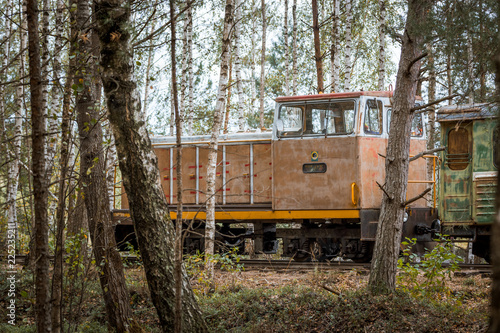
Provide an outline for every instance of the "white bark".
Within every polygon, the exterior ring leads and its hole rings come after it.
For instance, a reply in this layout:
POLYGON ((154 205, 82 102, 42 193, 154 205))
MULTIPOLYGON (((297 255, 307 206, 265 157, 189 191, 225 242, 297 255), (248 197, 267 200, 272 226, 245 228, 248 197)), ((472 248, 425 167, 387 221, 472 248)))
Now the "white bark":
POLYGON ((265 0, 261 0, 261 4, 262 22, 263 20, 262 27, 262 41, 261 58, 260 67, 261 65, 260 82, 260 94, 259 98, 260 104, 260 110, 259 114, 260 122, 260 129, 263 130, 264 128, 264 105, 265 83, 265 64, 266 42, 266 30, 267 26, 265 0))
POLYGON ((194 105, 194 86, 193 81, 194 77, 193 64, 193 5, 192 3, 187 11, 187 15, 189 23, 187 27, 187 37, 188 51, 187 55, 188 79, 188 84, 187 113, 188 120, 187 129, 188 135, 193 135, 193 127, 194 105))
POLYGON ((293 24, 293 31, 292 54, 292 93, 293 95, 297 95, 297 79, 298 75, 297 56, 297 19, 296 15, 297 5, 297 0, 293 0, 292 12, 293 24))
POLYGON ((351 0, 346 0, 346 14, 347 18, 346 23, 346 38, 345 61, 345 68, 346 66, 345 72, 344 91, 350 91, 352 66, 351 65, 351 54, 352 46, 351 27, 352 17, 351 4, 351 0))
MULTIPOLYGON (((207 169, 207 195, 206 214, 205 253, 209 259, 214 253, 215 228, 216 178, 217 152, 219 135, 226 98, 228 79, 228 71, 230 54, 231 32, 233 23, 232 10, 232 0, 226 0, 224 24, 222 43, 222 49, 220 74, 216 106, 214 112, 214 119, 211 138, 209 146, 208 162, 207 169)), ((212 281, 214 267, 211 260, 207 260, 205 266, 209 277, 212 281)))
POLYGON ((244 111, 244 102, 243 87, 241 75, 240 43, 240 39, 242 19, 242 5, 241 0, 235 0, 235 17, 234 40, 234 64, 236 83, 236 87, 238 98, 238 131, 243 133, 245 124, 244 111))
MULTIPOLYGON (((41 34, 41 59, 42 69, 41 67, 42 75, 42 111, 46 118, 54 118, 53 112, 48 110, 48 86, 49 74, 48 76, 49 43, 48 39, 49 33, 49 5, 48 0, 43 0, 43 10, 41 13, 42 17, 41 26, 42 33, 41 34)), ((46 147, 46 172, 46 176, 50 184, 51 175, 54 159, 50 157, 51 152, 55 154, 55 147, 49 147, 55 144, 54 138, 51 138, 49 134, 45 141, 46 147)), ((52 225, 53 216, 51 213, 49 216, 49 225, 52 225)))
POLYGON ((473 60, 474 62, 474 56, 472 42, 472 35, 470 31, 468 31, 467 34, 467 56, 468 78, 468 103, 473 105, 474 101, 474 65, 473 60))
POLYGON ((332 44, 331 65, 332 69, 331 84, 331 92, 338 92, 340 84, 339 85, 340 62, 340 15, 340 0, 334 0, 334 4, 333 15, 334 19, 332 27, 332 44))
POLYGON ((170 118, 169 135, 172 136, 174 135, 175 114, 174 111, 174 105, 173 90, 171 86, 170 93, 170 99, 171 105, 170 118))
POLYGON ((256 13, 257 9, 256 4, 256 0, 252 0, 251 9, 253 16, 252 23, 251 44, 252 48, 251 49, 251 77, 250 81, 251 85, 251 101, 250 110, 253 114, 254 110, 256 101, 256 94, 255 73, 256 69, 255 50, 257 50, 257 26, 256 21, 257 23, 257 17, 256 13))
POLYGON ((378 91, 383 91, 385 84, 385 21, 386 15, 385 0, 379 0, 379 11, 380 9, 379 16, 379 56, 378 87, 378 91))
POLYGON ((24 49, 26 48, 27 38, 26 34, 27 26, 26 17, 22 13, 26 13, 26 1, 23 1, 23 10, 21 14, 20 45, 19 68, 19 77, 22 79, 16 89, 16 104, 15 113, 14 136, 12 143, 12 150, 9 155, 9 160, 7 192, 6 205, 7 203, 7 223, 17 223, 17 205, 16 203, 19 179, 20 162, 20 158, 22 138, 22 128, 24 97, 23 78, 25 74, 24 53, 24 49))
MULTIPOLYGON (((149 47, 148 52, 148 57, 145 78, 144 94, 143 107, 143 112, 146 119, 148 118, 147 105, 148 107, 148 99, 150 87, 149 85, 150 83, 150 76, 151 64, 153 56, 153 38, 151 38, 149 47)), ((154 18, 152 24, 151 22, 151 27, 150 34, 152 34, 155 30, 155 22, 154 18)))
POLYGON ((289 85, 289 51, 288 30, 288 0, 285 0, 284 17, 284 25, 283 29, 285 54, 285 61, 284 59, 285 67, 285 95, 289 95, 290 88, 289 85))
MULTIPOLYGON (((10 56, 10 50, 12 27, 12 21, 10 20, 5 22, 6 24, 4 27, 5 34, 2 40, 5 40, 4 45, 2 59, 0 74, 0 80, 5 80, 4 76, 10 56)), ((4 85, 0 85, 0 140, 3 141, 3 139, 5 128, 5 115, 6 117, 4 98, 4 85)), ((11 15, 11 0, 7 0, 5 7, 5 16, 8 17, 11 15)))

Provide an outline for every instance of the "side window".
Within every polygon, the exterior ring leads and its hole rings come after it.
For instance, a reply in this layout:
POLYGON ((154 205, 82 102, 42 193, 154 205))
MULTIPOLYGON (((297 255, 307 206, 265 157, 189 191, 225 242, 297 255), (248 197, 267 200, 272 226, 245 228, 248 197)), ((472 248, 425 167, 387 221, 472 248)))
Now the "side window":
POLYGON ((451 129, 448 133, 448 144, 446 156, 446 163, 450 169, 455 170, 462 170, 466 169, 469 163, 470 157, 470 147, 468 129, 461 127, 457 129, 451 129))
MULTIPOLYGON (((411 136, 414 137, 422 137, 423 135, 423 123, 422 116, 421 112, 416 114, 415 113, 412 121, 411 132, 411 136)), ((392 109, 388 109, 387 112, 387 131, 389 134, 390 128, 390 124, 392 112, 392 109)))
POLYGON ((383 128, 383 118, 382 114, 383 108, 382 102, 377 100, 367 100, 365 116, 364 123, 364 132, 368 134, 374 134, 378 135, 382 134, 383 128))
POLYGON ((278 136, 282 137, 289 136, 297 136, 301 135, 302 131, 303 123, 303 107, 299 106, 282 106, 279 113, 280 127, 282 127, 278 129, 278 136))

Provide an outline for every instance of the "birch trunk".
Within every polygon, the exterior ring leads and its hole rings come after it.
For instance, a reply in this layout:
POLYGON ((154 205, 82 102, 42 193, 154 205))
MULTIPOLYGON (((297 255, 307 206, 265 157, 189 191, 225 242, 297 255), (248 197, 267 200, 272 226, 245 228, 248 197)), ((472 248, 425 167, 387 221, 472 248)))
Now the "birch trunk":
MULTIPOLYGON (((5 21, 5 36, 1 39, 4 41, 3 50, 2 60, 0 72, 0 80, 6 82, 5 74, 10 56, 10 52, 12 28, 12 20, 5 21)), ((0 84, 0 140, 3 141, 5 132, 5 118, 6 114, 4 96, 4 92, 5 86, 0 84)), ((11 2, 12 1, 8 0, 5 6, 5 16, 10 18, 11 12, 11 2)), ((0 149, 0 164, 4 165, 3 164, 3 157, 6 152, 2 146, 0 149)))
POLYGON ((290 92, 289 75, 289 50, 288 29, 288 0, 285 0, 284 3, 285 8, 284 9, 284 24, 283 31, 284 39, 285 57, 284 61, 285 71, 285 95, 288 96, 290 92))
MULTIPOLYGON (((148 57, 146 71, 145 83, 144 92, 144 101, 143 112, 146 119, 148 115, 147 111, 148 99, 150 87, 149 88, 150 81, 150 77, 151 61, 153 57, 153 37, 151 37, 149 42, 150 42, 149 48, 148 51, 148 57)), ((153 19, 151 26, 150 34, 152 35, 155 30, 155 20, 153 19)), ((156 0, 155 5, 155 7, 157 2, 156 0)))
POLYGON ((346 36, 345 62, 345 72, 344 87, 344 91, 350 91, 351 87, 351 75, 352 69, 351 58, 352 44, 351 29, 352 17, 351 4, 351 0, 346 0, 346 28, 345 32, 346 36))
POLYGON ((189 23, 187 27, 188 29, 187 35, 188 49, 187 58, 188 74, 188 89, 187 118, 188 116, 187 132, 189 136, 193 135, 193 127, 194 105, 194 86, 193 81, 194 79, 193 62, 193 3, 191 3, 186 13, 189 23))
POLYGON ((386 11, 386 7, 385 0, 379 0, 379 56, 378 63, 379 61, 378 82, 378 90, 383 92, 385 84, 385 27, 386 11))
POLYGON ((244 107, 243 82, 242 83, 241 70, 240 47, 240 39, 242 20, 242 4, 241 0, 235 0, 235 16, 234 39, 234 67, 235 71, 236 87, 238 98, 238 131, 243 132, 245 128, 244 107))
MULTIPOLYGON (((160 323, 164 332, 172 332, 174 325, 175 294, 174 289, 174 253, 175 233, 164 194, 161 187, 156 155, 152 149, 145 122, 142 116, 137 86, 133 76, 133 66, 132 49, 129 43, 131 26, 130 15, 130 8, 127 1, 105 0, 95 1, 97 21, 97 29, 101 43, 101 61, 102 79, 108 107, 108 116, 115 137, 120 166, 138 241, 145 269, 152 300, 157 310, 160 323)), ((183 329, 187 332, 206 332, 207 328, 192 291, 187 276, 183 269, 183 329)))
POLYGON ((318 11, 317 0, 312 0, 313 31, 314 43, 315 55, 315 59, 317 79, 317 93, 324 93, 323 78, 323 65, 321 52, 320 37, 320 29, 318 19, 318 11))
POLYGON ((262 43, 261 58, 260 65, 261 69, 260 76, 260 94, 259 98, 260 104, 260 110, 259 114, 260 124, 260 129, 264 131, 264 104, 265 82, 265 64, 266 42, 266 28, 267 30, 266 13, 265 0, 261 0, 262 27, 262 43))
MULTIPOLYGON (((67 176, 68 172, 70 141, 70 124, 69 101, 71 94, 71 79, 68 75, 64 89, 64 99, 63 104, 65 107, 62 113, 61 136, 60 169, 58 198, 56 214, 56 242, 52 286, 52 311, 51 316, 53 333, 57 333, 61 332, 63 317, 62 308, 63 276, 63 233, 65 226, 65 216, 67 192, 67 176)), ((61 87, 59 78, 61 69, 60 56, 58 50, 62 48, 63 28, 63 13, 65 9, 65 5, 62 0, 58 0, 55 19, 56 31, 55 47, 54 61, 53 59, 54 84, 51 91, 51 107, 52 113, 59 109, 60 91, 61 87)), ((57 129, 57 122, 49 120, 49 132, 54 133, 57 129)), ((55 143, 51 142, 47 148, 55 147, 55 143)), ((48 152, 49 156, 52 152, 48 152)))
POLYGON ((251 86, 251 101, 250 110, 253 114, 255 110, 255 105, 257 96, 256 85, 255 81, 256 63, 255 55, 257 48, 257 15, 256 0, 252 0, 251 10, 253 14, 252 24, 251 43, 252 46, 251 51, 251 80, 250 78, 251 86))
POLYGON ((332 39, 331 62, 332 73, 331 80, 331 92, 339 92, 340 82, 339 78, 340 68, 340 0, 334 0, 333 5, 334 5, 333 14, 334 18, 332 28, 332 39))
POLYGON ((232 58, 230 55, 229 66, 228 74, 227 95, 227 101, 225 104, 225 111, 224 120, 223 133, 226 134, 228 133, 228 129, 230 113, 231 105, 231 88, 233 83, 232 80, 232 58))
POLYGON ((228 75, 231 39, 231 32, 233 24, 233 16, 232 0, 226 0, 225 10, 224 25, 222 40, 222 48, 221 61, 217 100, 214 112, 214 118, 211 137, 209 145, 209 149, 207 171, 207 193, 205 239, 205 254, 207 259, 205 264, 205 268, 208 274, 209 279, 213 281, 214 268, 212 260, 210 260, 214 253, 215 229, 216 177, 217 155, 219 132, 220 132, 228 82, 228 75))
POLYGON ((473 105, 474 101, 474 65, 473 60, 474 62, 474 57, 472 41, 472 35, 470 31, 468 31, 467 34, 467 57, 468 79, 468 103, 473 105))
MULTIPOLYGON (((435 67, 433 50, 431 45, 428 45, 428 52, 429 54, 428 59, 429 73, 428 96, 428 102, 430 103, 436 100, 436 72, 435 67)), ((427 145, 427 149, 430 150, 435 148, 436 139, 435 122, 435 105, 429 106, 428 119, 428 126, 427 145)), ((431 181, 435 172, 434 167, 434 163, 433 159, 427 159, 427 180, 431 181)), ((432 198, 434 194, 432 189, 429 193, 429 197, 432 198)), ((432 201, 428 200, 430 206, 432 201)))
MULTIPOLYGON (((15 118, 14 131, 14 135, 12 143, 12 150, 8 157, 9 164, 8 173, 7 195, 6 200, 7 208, 7 223, 17 223, 17 196, 19 180, 20 160, 22 137, 22 130, 24 93, 23 78, 25 76, 24 51, 26 47, 26 21, 24 15, 20 12, 21 29, 19 30, 20 34, 19 76, 21 81, 16 88, 16 105, 14 113, 15 118)), ((5 58, 7 58, 8 52, 8 48, 5 54, 5 58)), ((25 3, 24 3, 23 9, 27 8, 25 3)), ((2 99, 2 106, 3 104, 3 97, 2 99)), ((2 110, 2 116, 4 111, 2 110)))
POLYGON ((292 93, 293 95, 297 95, 297 82, 298 76, 297 53, 297 19, 296 15, 297 5, 297 0, 293 0, 292 12, 293 24, 293 31, 292 54, 292 93))
POLYGON ((47 219, 48 186, 45 174, 45 124, 42 103, 42 76, 40 60, 40 45, 38 27, 38 8, 36 0, 27 0, 27 17, 29 64, 31 101, 32 153, 32 162, 35 223, 34 237, 35 241, 35 291, 36 295, 35 312, 35 318, 38 332, 51 332, 49 273, 48 218, 47 219))
POLYGON ((383 196, 377 231, 374 255, 372 260, 369 287, 374 294, 394 292, 395 288, 397 261, 399 255, 408 177, 410 138, 411 123, 413 115, 411 110, 414 106, 418 76, 420 68, 420 61, 416 61, 422 53, 423 38, 422 33, 422 27, 432 6, 432 0, 409 0, 408 12, 405 30, 403 36, 401 54, 394 95, 393 110, 390 127, 390 131, 385 162, 386 174, 384 187, 386 192, 383 196))
MULTIPOLYGON (((47 119, 53 118, 52 114, 49 115, 48 104, 48 85, 49 77, 48 73, 49 57, 49 43, 48 39, 49 33, 49 7, 48 0, 43 0, 42 20, 41 22, 42 26, 41 39, 41 60, 42 82, 42 111, 47 119)), ((51 182, 51 178, 53 163, 53 158, 48 154, 55 154, 55 139, 53 143, 53 138, 50 132, 50 123, 49 125, 49 131, 46 138, 46 170, 49 184, 51 182)), ((49 225, 51 225, 51 221, 53 217, 53 214, 49 214, 49 225)))
MULTIPOLYGON (((171 58, 172 70, 171 77, 173 104, 175 117, 176 131, 176 141, 177 145, 176 150, 177 198, 177 218, 175 222, 176 229, 175 236, 175 257, 174 261, 175 267, 174 271, 175 289, 175 309, 174 332, 178 333, 182 332, 182 319, 183 315, 182 310, 182 235, 183 193, 182 170, 182 156, 181 133, 182 133, 180 112, 178 102, 176 63, 176 32, 175 5, 174 0, 169 0, 170 9, 171 29, 171 58)), ((184 35, 187 37, 187 21, 185 21, 184 35)), ((184 56, 187 49, 187 40, 184 40, 184 56)), ((183 79, 185 79, 184 60, 183 61, 183 79)))

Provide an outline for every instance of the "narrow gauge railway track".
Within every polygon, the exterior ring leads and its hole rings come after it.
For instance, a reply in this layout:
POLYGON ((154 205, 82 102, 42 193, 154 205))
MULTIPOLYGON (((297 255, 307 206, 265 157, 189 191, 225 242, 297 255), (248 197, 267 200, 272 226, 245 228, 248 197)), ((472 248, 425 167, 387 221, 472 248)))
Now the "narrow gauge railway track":
MULTIPOLYGON (((291 260, 244 259, 239 261, 239 264, 243 264, 245 270, 280 271, 317 270, 347 270, 370 271, 370 263, 357 263, 346 261, 331 261, 319 262, 315 261, 309 262, 299 262, 291 260)), ((473 272, 476 274, 491 274, 492 270, 492 265, 488 264, 459 264, 460 270, 462 272, 473 272)), ((135 256, 122 254, 123 259, 131 263, 137 262, 138 258, 135 256)), ((26 255, 16 255, 16 265, 24 265, 26 257, 26 255)), ((0 258, 0 264, 7 265, 6 256, 2 255, 0 258)), ((50 256, 50 260, 53 261, 53 256, 50 256)), ((443 267, 448 266, 445 263, 443 267)))

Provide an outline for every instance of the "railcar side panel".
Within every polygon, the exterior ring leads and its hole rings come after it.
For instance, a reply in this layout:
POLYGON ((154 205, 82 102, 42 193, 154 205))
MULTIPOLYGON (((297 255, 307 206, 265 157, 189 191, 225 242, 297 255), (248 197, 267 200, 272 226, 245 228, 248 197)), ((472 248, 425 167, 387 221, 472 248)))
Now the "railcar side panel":
POLYGON ((273 142, 273 210, 344 209, 352 209, 356 207, 352 202, 352 183, 357 181, 357 174, 356 137, 329 137, 327 138, 316 138, 281 140, 273 142), (326 172, 319 172, 305 173, 303 167, 307 164, 326 164, 326 172), (317 152, 317 158, 313 154, 317 152))
POLYGON ((253 194, 254 198, 253 199, 254 203, 271 203, 272 187, 272 165, 271 144, 255 144, 253 147, 253 194))

